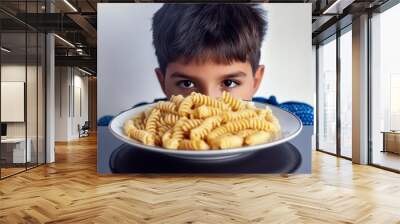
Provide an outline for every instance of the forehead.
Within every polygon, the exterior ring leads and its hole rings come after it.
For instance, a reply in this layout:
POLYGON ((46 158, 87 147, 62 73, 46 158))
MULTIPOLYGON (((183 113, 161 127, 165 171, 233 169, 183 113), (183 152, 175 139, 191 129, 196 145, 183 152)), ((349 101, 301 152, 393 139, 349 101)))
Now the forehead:
POLYGON ((242 72, 246 74, 251 75, 252 70, 251 66, 249 62, 245 62, 235 61, 231 63, 227 64, 217 63, 213 61, 209 60, 202 62, 190 61, 192 62, 185 63, 181 60, 177 60, 179 61, 173 62, 168 64, 166 71, 166 75, 170 75, 177 72, 191 76, 214 76, 216 77, 239 72, 242 72))

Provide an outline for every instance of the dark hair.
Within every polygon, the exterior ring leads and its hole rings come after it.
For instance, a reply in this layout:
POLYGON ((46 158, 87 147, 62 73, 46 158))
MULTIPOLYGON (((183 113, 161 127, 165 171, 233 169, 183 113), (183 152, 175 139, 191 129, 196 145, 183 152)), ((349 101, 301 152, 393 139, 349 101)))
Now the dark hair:
POLYGON ((239 61, 244 62, 249 61, 254 73, 259 65, 261 44, 264 38, 267 28, 266 11, 261 8, 256 4, 165 4, 153 15, 152 31, 153 29, 153 43, 160 68, 165 75, 167 64, 182 59, 184 63, 188 63, 194 60, 198 62, 203 62, 210 59, 217 63, 228 64, 234 61, 239 61))

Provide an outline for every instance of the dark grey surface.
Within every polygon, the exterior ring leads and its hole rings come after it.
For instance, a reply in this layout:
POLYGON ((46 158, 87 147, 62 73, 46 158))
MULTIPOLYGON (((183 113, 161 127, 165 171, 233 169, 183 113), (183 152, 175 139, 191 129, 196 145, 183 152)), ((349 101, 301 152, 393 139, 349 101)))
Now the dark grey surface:
POLYGON ((149 151, 134 147, 127 144, 123 144, 115 150, 113 152, 110 158, 109 165, 113 173, 261 173, 294 173, 301 164, 301 156, 298 150, 290 143, 284 143, 279 145, 255 152, 249 154, 244 157, 236 158, 226 160, 197 161, 177 158, 163 154, 149 151))
MULTIPOLYGON (((120 146, 124 144, 123 142, 115 138, 110 132, 107 127, 103 126, 98 126, 98 143, 97 151, 98 149, 97 158, 98 161, 97 166, 97 170, 99 174, 105 174, 112 173, 112 170, 110 168, 110 160, 111 156, 115 150, 120 150, 120 146)), ((304 126, 300 134, 290 141, 289 142, 295 147, 301 158, 301 161, 294 173, 311 173, 311 143, 313 131, 313 126, 304 126)), ((261 173, 256 171, 256 169, 262 170, 262 167, 252 167, 253 171, 248 168, 249 171, 237 170, 230 172, 233 173, 251 173, 254 171, 254 173, 261 173)), ((207 168, 207 173, 214 173, 211 168, 207 168)), ((284 156, 277 160, 282 160, 288 159, 284 156)), ((264 167, 264 173, 268 173, 268 170, 264 167)), ((143 173, 148 173, 151 171, 145 171, 143 168, 143 173)), ((290 156, 294 155, 285 154, 283 155, 290 156)), ((191 171, 187 171, 186 173, 191 173, 191 171)), ((262 151, 269 151, 267 149, 262 151)), ((277 173, 272 171, 271 171, 271 173, 277 173)), ((252 155, 249 156, 258 155, 256 154, 252 155)), ((149 166, 153 166, 150 163, 149 166)), ((199 173, 198 171, 192 171, 199 173)), ((282 171, 276 171, 279 172, 284 172, 282 171)), ((153 162, 157 160, 153 160, 153 162)), ((210 166, 212 165, 206 164, 210 166)), ((281 162, 283 161, 276 161, 281 162)))

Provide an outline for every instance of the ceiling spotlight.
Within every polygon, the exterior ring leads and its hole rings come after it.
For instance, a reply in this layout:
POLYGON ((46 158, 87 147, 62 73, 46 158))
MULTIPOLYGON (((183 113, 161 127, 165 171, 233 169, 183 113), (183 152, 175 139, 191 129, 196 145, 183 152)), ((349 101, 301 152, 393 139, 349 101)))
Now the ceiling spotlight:
POLYGON ((83 49, 79 48, 77 48, 76 51, 78 54, 79 55, 83 55, 83 49))
POLYGON ((354 2, 356 0, 336 0, 325 10, 324 10, 322 14, 326 15, 327 14, 342 14, 344 9, 354 2))
POLYGON ((67 4, 74 12, 78 12, 78 10, 69 2, 67 1, 69 0, 63 0, 65 4, 67 4))
POLYGON ((92 73, 89 72, 85 70, 78 67, 78 71, 79 70, 84 73, 90 76, 92 76, 92 73))
POLYGON ((70 42, 60 36, 56 34, 53 35, 63 42, 73 48, 75 48, 75 45, 74 45, 70 42))
POLYGON ((10 53, 12 51, 4 47, 1 47, 1 51, 3 51, 7 53, 10 53))

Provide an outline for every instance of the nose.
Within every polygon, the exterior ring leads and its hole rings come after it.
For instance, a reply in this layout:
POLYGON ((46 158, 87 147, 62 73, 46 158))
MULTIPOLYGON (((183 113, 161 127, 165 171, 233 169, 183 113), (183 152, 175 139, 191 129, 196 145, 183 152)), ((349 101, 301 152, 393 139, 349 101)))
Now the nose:
POLYGON ((213 98, 216 98, 222 96, 222 92, 220 88, 213 87, 211 86, 206 86, 208 87, 204 87, 201 91, 202 94, 209 96, 213 98))

